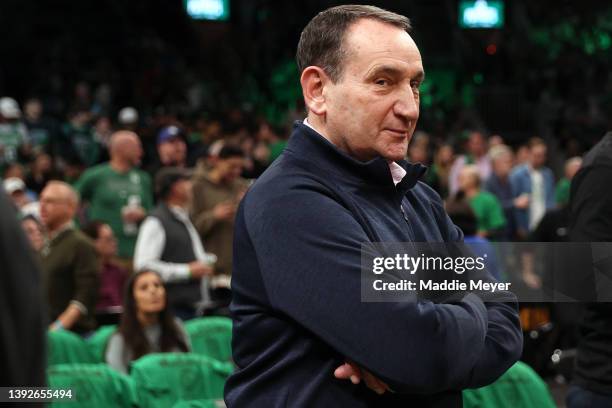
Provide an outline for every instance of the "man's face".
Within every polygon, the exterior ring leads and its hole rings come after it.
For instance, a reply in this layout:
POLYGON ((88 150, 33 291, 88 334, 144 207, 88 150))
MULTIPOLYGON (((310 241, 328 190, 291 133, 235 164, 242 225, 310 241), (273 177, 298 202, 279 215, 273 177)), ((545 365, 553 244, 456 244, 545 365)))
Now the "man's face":
POLYGON ((513 166, 512 154, 504 154, 506 153, 500 155, 493 160, 493 170, 496 175, 501 178, 508 176, 513 166))
POLYGON ((480 157, 486 153, 486 148, 487 148, 484 136, 479 132, 474 132, 470 134, 468 142, 467 149, 471 154, 477 157, 480 157))
POLYGON ((39 100, 30 100, 25 104, 24 109, 25 115, 30 119, 35 120, 39 119, 42 113, 42 106, 39 100))
POLYGON ((143 152, 142 146, 140 140, 136 137, 131 137, 125 144, 125 148, 123 153, 126 161, 134 167, 136 167, 140 165, 143 152))
POLYGON ((369 19, 362 19, 353 24, 348 30, 344 39, 344 47, 347 52, 341 63, 343 64, 342 76, 335 84, 329 83, 323 90, 325 101, 325 119, 328 136, 333 142, 352 156, 363 161, 370 160, 378 156, 394 161, 404 159, 419 116, 419 86, 424 76, 421 58, 418 48, 408 33, 397 27, 369 19))
POLYGON ((158 153, 162 164, 175 166, 184 164, 186 156, 186 145, 184 141, 179 137, 174 137, 158 145, 158 153))
POLYGON ((192 184, 191 180, 187 179, 182 179, 175 182, 172 187, 172 192, 180 201, 185 203, 189 203, 192 197, 192 184))
POLYGON ((546 163, 547 155, 547 147, 542 144, 537 144, 530 149, 530 156, 531 164, 533 168, 538 168, 542 167, 546 163))
POLYGON ((41 193, 39 203, 40 201, 40 214, 42 222, 49 230, 53 230, 70 220, 74 215, 75 211, 75 207, 62 187, 54 184, 53 184, 46 187, 41 193))
POLYGON ((10 194, 11 199, 17 208, 21 208, 28 204, 28 198, 24 190, 16 190, 10 194))
POLYGON ((244 159, 241 157, 231 157, 223 159, 218 159, 216 166, 222 178, 225 182, 231 182, 238 178, 241 174, 243 170, 244 164, 244 159))

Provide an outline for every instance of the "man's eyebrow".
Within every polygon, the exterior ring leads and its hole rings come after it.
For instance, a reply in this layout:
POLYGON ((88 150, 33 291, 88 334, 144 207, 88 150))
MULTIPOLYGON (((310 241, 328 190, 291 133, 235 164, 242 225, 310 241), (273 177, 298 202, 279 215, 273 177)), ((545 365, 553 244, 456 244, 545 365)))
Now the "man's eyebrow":
POLYGON ((391 76, 401 76, 403 71, 398 68, 388 65, 376 65, 369 70, 367 74, 367 77, 373 77, 373 76, 385 74, 391 76))
MULTIPOLYGON (((404 75, 404 71, 396 67, 388 65, 379 65, 374 67, 368 71, 367 76, 369 78, 379 75, 387 75, 396 77, 404 75)), ((417 73, 413 75, 411 79, 416 80, 420 82, 424 81, 425 77, 425 72, 420 68, 417 73)))

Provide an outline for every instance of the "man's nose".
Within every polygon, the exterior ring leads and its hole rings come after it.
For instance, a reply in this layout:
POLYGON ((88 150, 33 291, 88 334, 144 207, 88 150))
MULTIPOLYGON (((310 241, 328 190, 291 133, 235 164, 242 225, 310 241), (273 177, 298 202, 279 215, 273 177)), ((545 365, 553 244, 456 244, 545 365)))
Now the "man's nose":
POLYGON ((419 113, 419 104, 417 95, 412 87, 408 87, 408 89, 402 90, 401 95, 396 102, 394 106, 394 113, 398 116, 402 117, 406 120, 413 121, 418 119, 419 113))

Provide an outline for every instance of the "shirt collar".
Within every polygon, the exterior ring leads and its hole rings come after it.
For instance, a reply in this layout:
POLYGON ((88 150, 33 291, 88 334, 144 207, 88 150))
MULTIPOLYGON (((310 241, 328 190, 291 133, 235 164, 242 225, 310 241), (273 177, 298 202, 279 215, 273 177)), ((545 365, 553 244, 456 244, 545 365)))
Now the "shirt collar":
POLYGON ((62 233, 66 231, 74 228, 74 222, 71 220, 69 221, 54 232, 53 233, 49 233, 48 237, 50 242, 54 241, 57 237, 59 237, 62 233))
POLYGON ((187 210, 181 207, 177 206, 168 206, 169 210, 175 215, 181 219, 185 220, 189 218, 187 210))
MULTIPOLYGON (((388 164, 390 170, 394 185, 396 185, 400 183, 406 175, 407 173, 405 169, 394 161, 390 161, 388 164)), ((326 139, 329 140, 323 133, 316 129, 309 123, 307 117, 303 121, 304 125, 308 126, 309 128, 313 130, 326 139)))

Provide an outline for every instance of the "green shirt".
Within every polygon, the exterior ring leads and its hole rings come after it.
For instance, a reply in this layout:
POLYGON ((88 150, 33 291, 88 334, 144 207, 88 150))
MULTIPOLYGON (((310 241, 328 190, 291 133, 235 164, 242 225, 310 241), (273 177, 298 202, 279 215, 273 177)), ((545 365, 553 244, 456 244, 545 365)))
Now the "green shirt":
POLYGON ((63 157, 69 157, 71 152, 75 154, 82 162, 86 166, 91 166, 97 162, 100 156, 100 146, 96 140, 93 133, 89 127, 76 127, 70 124, 66 124, 63 129, 64 147, 60 154, 63 157))
POLYGON ((137 236, 137 226, 123 224, 122 209, 130 202, 141 205, 145 210, 149 211, 153 205, 152 188, 150 176, 140 169, 132 169, 125 173, 120 173, 111 168, 107 162, 93 167, 85 171, 75 186, 79 192, 83 201, 89 203, 88 220, 99 220, 109 224, 117 238, 118 244, 119 256, 123 258, 132 258, 137 236))
POLYGON ((484 387, 476 389, 468 389, 463 391, 463 404, 464 408, 479 408, 483 407, 510 408, 520 407, 525 408, 554 408, 556 405, 545 382, 540 378, 538 374, 526 364, 519 361, 498 379, 494 383, 484 387))
POLYGON ((562 178, 557 184, 555 191, 555 199, 556 203, 560 205, 564 205, 569 202, 570 194, 571 181, 566 178, 562 178))
POLYGON ((0 124, 0 164, 10 164, 16 162, 18 157, 18 148, 28 141, 27 130, 23 124, 19 122, 15 123, 6 123, 0 124))
POLYGON ((470 205, 476 216, 478 227, 478 231, 484 231, 489 232, 504 227, 506 224, 506 220, 501 206, 497 198, 491 193, 484 191, 480 191, 479 193, 470 199, 470 205))

